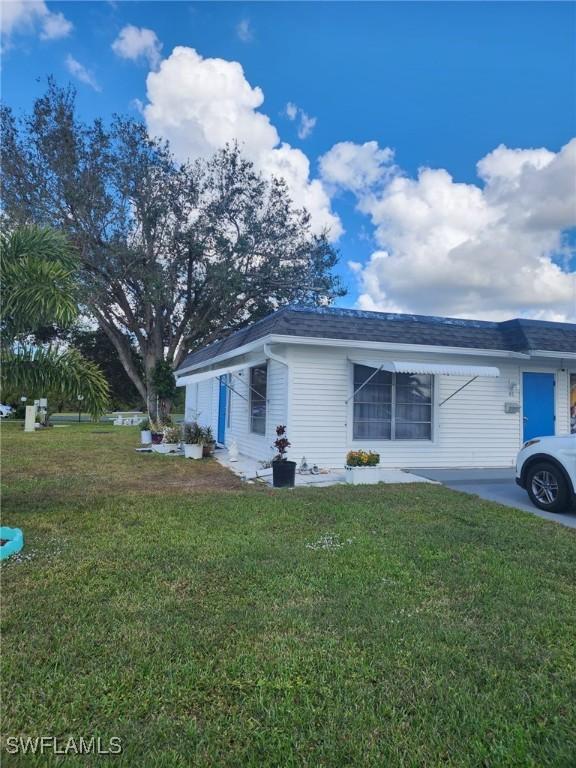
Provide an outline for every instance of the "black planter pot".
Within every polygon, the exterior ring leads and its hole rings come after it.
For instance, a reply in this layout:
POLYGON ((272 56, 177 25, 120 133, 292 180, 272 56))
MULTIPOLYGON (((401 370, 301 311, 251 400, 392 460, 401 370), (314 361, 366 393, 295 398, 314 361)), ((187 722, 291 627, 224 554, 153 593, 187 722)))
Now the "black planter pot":
POLYGON ((273 486, 277 488, 282 487, 294 487, 295 483, 295 478, 296 462, 290 461, 272 461, 273 481, 273 486))

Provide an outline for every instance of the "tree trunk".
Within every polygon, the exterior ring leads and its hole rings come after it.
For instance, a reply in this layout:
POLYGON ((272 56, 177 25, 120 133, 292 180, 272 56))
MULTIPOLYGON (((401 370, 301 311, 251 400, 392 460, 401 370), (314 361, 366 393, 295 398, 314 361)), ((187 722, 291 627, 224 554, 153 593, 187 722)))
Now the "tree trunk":
POLYGON ((150 384, 147 389, 147 404, 149 417, 156 425, 161 426, 169 421, 173 404, 172 400, 164 398, 160 398, 152 384, 150 384))
POLYGON ((144 379, 140 376, 132 358, 132 354, 128 343, 119 330, 107 321, 102 311, 95 310, 99 324, 113 344, 118 354, 120 361, 126 372, 135 385, 146 404, 150 420, 159 427, 168 422, 173 405, 172 399, 159 397, 154 384, 154 370, 157 364, 164 359, 163 355, 162 336, 159 328, 155 327, 152 336, 151 349, 142 348, 140 343, 140 353, 144 362, 144 379))
POLYGON ((169 422, 173 403, 170 398, 160 397, 154 384, 154 370, 157 364, 163 358, 158 358, 153 354, 148 354, 144 356, 145 364, 145 374, 146 400, 149 417, 157 426, 161 426, 169 422))

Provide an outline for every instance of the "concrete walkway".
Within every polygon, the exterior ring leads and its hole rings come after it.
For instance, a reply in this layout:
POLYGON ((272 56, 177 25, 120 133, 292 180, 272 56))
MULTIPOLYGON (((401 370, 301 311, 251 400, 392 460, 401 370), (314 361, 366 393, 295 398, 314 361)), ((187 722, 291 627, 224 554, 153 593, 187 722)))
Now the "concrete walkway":
MULTIPOLYGON (((230 461, 229 452, 224 448, 217 448, 214 455, 219 462, 243 479, 249 482, 264 482, 272 486, 272 468, 263 468, 259 461, 241 454, 235 462, 230 461)), ((345 469, 328 469, 320 468, 318 474, 296 472, 295 483, 297 487, 304 486, 325 487, 348 482, 345 469)), ((393 484, 402 483, 429 483, 433 481, 425 477, 398 469, 381 469, 381 482, 393 484)))
POLYGON ((576 529, 576 511, 562 514, 554 514, 540 510, 532 505, 526 491, 515 484, 515 469, 450 469, 420 468, 414 471, 430 479, 438 481, 452 489, 477 495, 484 499, 497 502, 507 506, 534 514, 544 519, 557 522, 576 529))

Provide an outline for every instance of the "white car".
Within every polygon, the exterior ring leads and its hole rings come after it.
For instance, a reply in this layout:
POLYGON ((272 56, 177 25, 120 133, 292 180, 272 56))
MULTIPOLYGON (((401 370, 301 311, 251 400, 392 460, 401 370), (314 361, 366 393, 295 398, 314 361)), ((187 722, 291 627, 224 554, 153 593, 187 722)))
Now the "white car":
POLYGON ((537 437, 526 441, 517 456, 516 471, 516 483, 526 490, 533 504, 539 508, 551 512, 566 512, 576 503, 576 434, 561 436, 537 437))
POLYGON ((10 415, 12 411, 12 407, 8 405, 0 404, 0 418, 4 418, 10 415))

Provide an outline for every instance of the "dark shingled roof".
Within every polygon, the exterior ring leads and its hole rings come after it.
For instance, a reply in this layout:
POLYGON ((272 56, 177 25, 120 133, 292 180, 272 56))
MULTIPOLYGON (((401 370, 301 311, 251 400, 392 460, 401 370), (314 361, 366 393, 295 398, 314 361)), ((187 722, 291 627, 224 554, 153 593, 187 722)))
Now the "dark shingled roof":
POLYGON ((576 324, 519 319, 497 322, 378 312, 369 312, 331 307, 319 308, 287 306, 213 344, 193 352, 186 357, 178 371, 206 361, 271 334, 275 335, 347 340, 484 349, 524 352, 541 350, 576 353, 576 324))

